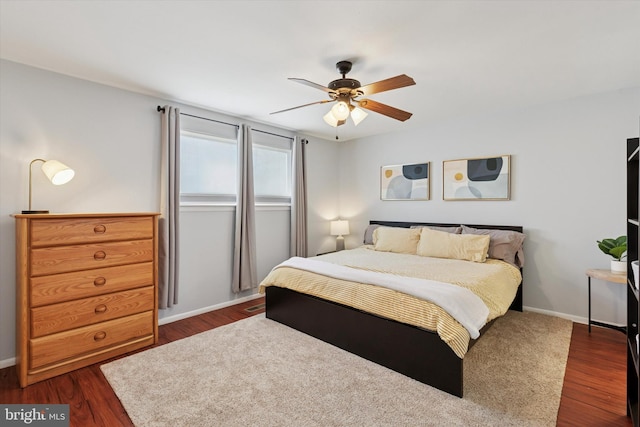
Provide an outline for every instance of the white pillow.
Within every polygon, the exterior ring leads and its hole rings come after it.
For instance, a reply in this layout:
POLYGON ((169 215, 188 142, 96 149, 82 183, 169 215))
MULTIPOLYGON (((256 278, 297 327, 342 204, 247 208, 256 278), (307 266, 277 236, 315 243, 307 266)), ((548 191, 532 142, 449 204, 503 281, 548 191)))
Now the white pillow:
POLYGON ((376 228, 373 232, 373 237, 374 249, 378 251, 392 252, 397 253, 416 254, 417 245, 420 238, 420 230, 416 229, 396 227, 388 227, 383 226, 376 228))
POLYGON ((486 260, 490 241, 490 236, 486 235, 456 234, 433 230, 424 227, 421 231, 420 239, 416 251, 417 255, 423 256, 465 260, 476 262, 485 262, 486 260))

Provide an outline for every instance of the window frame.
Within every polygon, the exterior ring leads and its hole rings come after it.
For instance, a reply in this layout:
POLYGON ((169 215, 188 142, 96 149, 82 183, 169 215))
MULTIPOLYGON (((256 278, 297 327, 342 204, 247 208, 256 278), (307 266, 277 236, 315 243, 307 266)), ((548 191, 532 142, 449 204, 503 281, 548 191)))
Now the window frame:
MULTIPOLYGON (((271 144, 259 141, 260 142, 252 142, 252 143, 252 154, 256 147, 263 147, 266 149, 280 152, 284 152, 288 154, 288 172, 287 185, 289 192, 289 196, 269 195, 255 195, 255 181, 254 184, 254 201, 256 205, 282 205, 291 206, 293 195, 293 147, 291 142, 288 148, 279 147, 274 144, 271 144)), ((253 165, 255 170, 255 161, 253 165)))
MULTIPOLYGON (((182 186, 181 184, 180 195, 180 206, 218 206, 231 205, 235 206, 237 202, 237 187, 235 194, 221 193, 196 193, 182 192, 182 186)), ((229 143, 234 145, 237 153, 237 147, 238 143, 237 139, 221 137, 200 131, 184 130, 180 131, 181 136, 186 135, 196 138, 224 143, 229 143)), ((235 167, 236 173, 238 168, 238 162, 236 157, 235 167)), ((180 168, 184 166, 181 158, 180 163, 180 168)))

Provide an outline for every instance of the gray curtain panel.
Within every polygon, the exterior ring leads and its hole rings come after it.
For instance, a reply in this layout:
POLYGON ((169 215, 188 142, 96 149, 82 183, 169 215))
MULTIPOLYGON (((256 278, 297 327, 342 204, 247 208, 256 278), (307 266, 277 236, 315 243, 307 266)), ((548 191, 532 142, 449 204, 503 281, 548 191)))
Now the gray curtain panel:
POLYGON ((307 257, 308 253, 307 234, 307 196, 306 173, 306 151, 307 139, 294 138, 293 157, 293 161, 294 185, 292 197, 291 216, 291 234, 290 256, 307 257))
POLYGON ((178 303, 178 271, 179 259, 178 248, 179 226, 180 190, 180 112, 178 108, 164 106, 161 121, 161 158, 160 209, 158 245, 159 255, 158 277, 159 291, 159 308, 164 309, 178 303))
POLYGON ((238 190, 236 207, 235 226, 234 263, 232 285, 232 292, 236 293, 258 287, 257 273, 256 250, 255 215, 252 145, 251 127, 247 125, 242 125, 239 136, 238 145, 238 190))

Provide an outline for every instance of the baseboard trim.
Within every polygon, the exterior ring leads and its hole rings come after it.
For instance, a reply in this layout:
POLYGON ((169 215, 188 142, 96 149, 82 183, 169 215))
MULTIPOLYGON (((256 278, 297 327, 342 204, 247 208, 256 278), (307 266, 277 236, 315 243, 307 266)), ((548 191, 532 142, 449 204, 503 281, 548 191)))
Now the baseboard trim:
POLYGON ((255 294, 214 305, 171 316, 166 317, 159 319, 158 324, 162 325, 185 319, 191 317, 227 307, 248 301, 262 297, 263 297, 263 294, 255 293, 255 294))
POLYGON ((3 360, 0 360, 0 369, 1 369, 16 365, 16 358, 14 357, 11 358, 3 360))
MULTIPOLYGON (((531 307, 525 306, 524 305, 523 310, 547 315, 561 318, 573 321, 574 323, 578 323, 586 325, 588 324, 588 318, 584 317, 576 316, 558 312, 531 307)), ((612 323, 607 321, 591 318, 592 322, 595 321, 599 321, 605 323, 609 323, 613 325, 623 327, 627 325, 612 323)))

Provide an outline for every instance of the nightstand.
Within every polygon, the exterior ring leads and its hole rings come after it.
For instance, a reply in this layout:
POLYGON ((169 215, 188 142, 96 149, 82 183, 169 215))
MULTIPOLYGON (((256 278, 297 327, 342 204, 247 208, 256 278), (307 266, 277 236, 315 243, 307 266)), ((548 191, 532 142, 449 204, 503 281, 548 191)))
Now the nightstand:
POLYGON ((608 324, 591 320, 591 278, 593 278, 608 282, 626 285, 627 283, 627 277, 626 273, 614 273, 609 270, 601 269, 588 269, 586 273, 588 280, 588 330, 591 334, 591 324, 618 330, 626 334, 626 327, 608 324))

